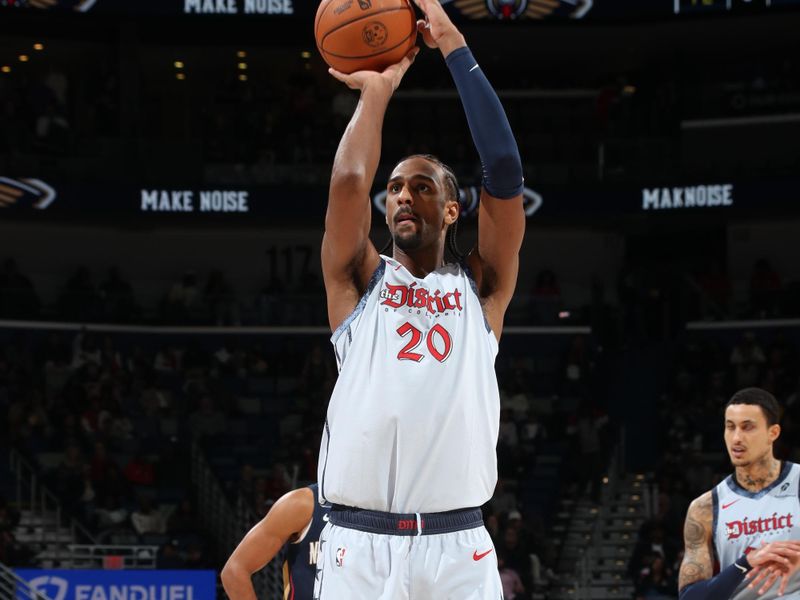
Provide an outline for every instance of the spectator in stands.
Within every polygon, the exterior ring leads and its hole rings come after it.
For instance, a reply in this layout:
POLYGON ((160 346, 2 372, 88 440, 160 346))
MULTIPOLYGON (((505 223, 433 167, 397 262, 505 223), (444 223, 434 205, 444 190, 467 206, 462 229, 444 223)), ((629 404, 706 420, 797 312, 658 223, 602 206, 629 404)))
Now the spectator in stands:
POLYGON ((669 564, 662 555, 655 554, 648 556, 647 565, 639 572, 635 588, 635 596, 636 600, 650 599, 653 600, 663 600, 675 598, 675 591, 677 587, 677 580, 671 567, 665 566, 669 564))
POLYGON ((126 479, 132 484, 138 486, 152 486, 156 483, 155 470, 153 464, 143 450, 133 457, 129 463, 125 466, 124 473, 126 479))
POLYGON ((197 526, 197 517, 190 499, 184 498, 178 507, 170 516, 167 523, 167 532, 172 535, 189 534, 194 532, 197 526))
POLYGON ((192 271, 186 271, 180 280, 175 282, 170 289, 164 301, 164 319, 170 323, 180 324, 190 322, 197 322, 200 318, 202 311, 196 273, 192 271))
POLYGON ((507 567, 517 572, 522 581, 524 586, 531 587, 532 583, 531 561, 527 549, 523 546, 523 542, 520 538, 520 529, 511 522, 522 519, 518 511, 513 511, 509 515, 508 523, 503 533, 502 540, 497 549, 498 556, 502 556, 507 567))
POLYGON ((516 422, 513 420, 513 416, 510 410, 506 409, 501 410, 499 427, 498 444, 507 446, 509 449, 517 448, 519 440, 516 422))
POLYGON ((779 304, 782 285, 780 276, 772 267, 767 258, 760 258, 754 265, 750 281, 750 306, 753 316, 760 318, 766 318, 775 317, 779 311, 779 304))
POLYGON ((730 356, 730 365, 734 368, 735 384, 738 389, 755 386, 760 382, 761 372, 766 362, 766 357, 762 348, 756 338, 755 333, 751 331, 747 331, 743 335, 740 341, 733 349, 730 356))
POLYGON ((662 524, 658 522, 644 523, 641 530, 637 544, 631 556, 629 564, 629 572, 636 582, 641 582, 643 575, 650 574, 653 561, 656 557, 661 558, 663 562, 658 566, 662 570, 660 575, 664 575, 666 565, 674 564, 680 545, 675 543, 675 539, 667 536, 662 524))
POLYGON ((69 146, 70 124, 64 113, 59 107, 56 102, 49 102, 44 112, 37 117, 35 125, 37 148, 40 152, 56 154, 65 154, 69 146))
POLYGON ((581 398, 586 397, 588 390, 588 382, 593 366, 589 348, 585 336, 579 334, 573 338, 569 348, 562 360, 561 377, 559 388, 559 393, 563 396, 581 398))
POLYGON ((503 600, 521 600, 522 596, 525 592, 525 588, 518 574, 514 569, 507 566, 505 562, 505 558, 498 553, 498 567, 503 590, 503 600))
POLYGON ((107 493, 102 498, 102 502, 96 510, 94 516, 94 525, 101 530, 111 530, 123 527, 128 521, 130 515, 128 510, 122 504, 120 496, 107 493))
POLYGON ((140 495, 138 501, 138 507, 131 515, 131 523, 135 531, 140 535, 148 533, 155 533, 159 534, 164 533, 165 527, 163 515, 153 507, 153 503, 149 496, 144 495, 140 495))
POLYGON ((535 411, 530 411, 523 422, 519 425, 520 437, 520 444, 525 455, 532 461, 535 456, 542 441, 547 438, 547 431, 544 425, 539 419, 535 411))
POLYGON ((85 365, 90 364, 97 366, 101 365, 102 361, 102 352, 98 345, 97 340, 94 334, 89 333, 82 329, 75 337, 72 344, 72 358, 71 365, 72 369, 77 371, 85 365))

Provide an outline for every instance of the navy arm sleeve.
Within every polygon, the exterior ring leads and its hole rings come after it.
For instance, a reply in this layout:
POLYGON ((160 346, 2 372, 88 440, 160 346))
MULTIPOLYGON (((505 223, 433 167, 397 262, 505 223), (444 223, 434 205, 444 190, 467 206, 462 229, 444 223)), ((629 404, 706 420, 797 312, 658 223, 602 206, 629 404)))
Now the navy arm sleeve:
POLYGON ((695 582, 686 586, 680 590, 679 600, 729 600, 734 592, 743 580, 745 575, 751 568, 745 555, 741 557, 712 578, 695 582))
POLYGON ((483 174, 483 187, 494 197, 501 199, 510 199, 522 193, 524 187, 521 161, 518 148, 506 115, 497 95, 477 63, 468 47, 463 47, 455 50, 447 56, 446 63, 453 77, 463 105, 475 146, 481 159, 483 174))

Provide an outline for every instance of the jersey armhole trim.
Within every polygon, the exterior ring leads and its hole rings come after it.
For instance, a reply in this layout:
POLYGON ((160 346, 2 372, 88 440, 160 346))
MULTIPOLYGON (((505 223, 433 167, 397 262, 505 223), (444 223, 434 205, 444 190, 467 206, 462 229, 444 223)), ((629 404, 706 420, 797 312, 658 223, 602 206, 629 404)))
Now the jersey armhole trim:
POLYGON ((367 287, 356 306, 353 310, 345 319, 334 332, 331 337, 331 341, 334 345, 344 331, 347 330, 350 325, 361 313, 366 305, 369 296, 385 272, 386 264, 384 259, 380 257, 380 263, 376 268, 368 283, 367 287))
POLYGON ((713 552, 718 561, 716 538, 718 524, 719 504, 719 498, 716 485, 712 490, 712 519, 711 544, 713 552))
MULTIPOLYGON (((295 541, 291 542, 292 545, 299 544, 304 540, 310 530, 313 523, 314 516, 312 512, 312 516, 305 527, 298 536, 298 537, 295 541)), ((316 498, 315 501, 316 503, 316 498)))
POLYGON ((477 286, 474 277, 474 275, 465 258, 459 263, 465 274, 472 290, 476 297, 478 304, 481 308, 481 312, 488 335, 489 334, 495 337, 489 324, 485 314, 477 286))

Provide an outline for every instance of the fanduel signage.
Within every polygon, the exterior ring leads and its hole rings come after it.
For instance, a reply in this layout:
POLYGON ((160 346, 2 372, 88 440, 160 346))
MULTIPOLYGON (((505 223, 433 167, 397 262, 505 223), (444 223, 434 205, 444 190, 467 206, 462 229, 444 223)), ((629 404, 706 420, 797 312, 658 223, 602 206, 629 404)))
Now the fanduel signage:
POLYGON ((642 190, 642 209, 646 211, 683 209, 732 206, 734 185, 730 184, 722 184, 720 185, 702 185, 682 187, 647 188, 642 190))
MULTIPOLYGON (((106 571, 84 570, 47 570, 19 569, 15 573, 28 583, 33 590, 55 600, 215 600, 215 573, 211 571, 174 571, 144 570, 128 571, 122 570, 106 571)), ((20 590, 16 593, 19 600, 30 597, 20 590)))

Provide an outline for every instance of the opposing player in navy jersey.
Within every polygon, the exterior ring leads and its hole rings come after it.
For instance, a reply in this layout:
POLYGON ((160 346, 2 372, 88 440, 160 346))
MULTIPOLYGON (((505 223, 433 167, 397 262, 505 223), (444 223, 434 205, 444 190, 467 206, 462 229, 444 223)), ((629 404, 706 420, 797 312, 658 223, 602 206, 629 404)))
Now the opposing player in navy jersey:
POLYGON ((497 600, 503 596, 494 549, 478 508, 491 498, 497 480, 496 447, 499 425, 499 394, 494 366, 505 313, 514 292, 525 225, 522 167, 517 145, 499 99, 460 33, 437 0, 414 0, 427 18, 417 24, 425 44, 441 53, 455 83, 483 169, 477 246, 465 257, 446 264, 445 255, 459 216, 459 188, 452 170, 433 155, 411 155, 397 162, 386 184, 386 222, 393 240, 391 256, 380 255, 370 240, 371 212, 370 194, 380 159, 383 119, 392 96, 415 57, 417 49, 382 73, 363 71, 347 75, 331 71, 335 77, 360 93, 360 101, 339 145, 333 166, 322 250, 322 264, 339 377, 331 397, 321 445, 318 476, 321 500, 332 502, 330 522, 321 535, 320 566, 316 596, 322 600, 482 599, 497 600))
POLYGON ((780 408, 775 398, 767 391, 757 388, 747 388, 735 393, 726 406, 724 439, 734 472, 714 488, 693 501, 689 507, 684 526, 685 552, 679 575, 680 600, 751 600, 757 598, 770 599, 782 595, 796 600, 800 599, 800 465, 780 461, 774 457, 773 444, 780 434, 780 408), (719 562, 720 573, 714 575, 715 560, 719 562))
POLYGON ((231 600, 256 600, 256 595, 251 579, 252 575, 263 568, 286 546, 287 552, 283 566, 284 598, 288 600, 311 600, 313 596, 314 581, 316 572, 320 533, 327 521, 329 507, 317 503, 317 484, 288 492, 276 502, 265 517, 249 531, 232 554, 222 571, 221 578, 225 590, 231 600))

